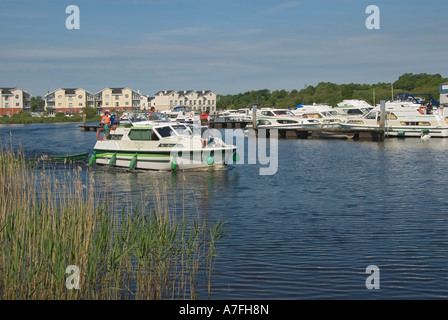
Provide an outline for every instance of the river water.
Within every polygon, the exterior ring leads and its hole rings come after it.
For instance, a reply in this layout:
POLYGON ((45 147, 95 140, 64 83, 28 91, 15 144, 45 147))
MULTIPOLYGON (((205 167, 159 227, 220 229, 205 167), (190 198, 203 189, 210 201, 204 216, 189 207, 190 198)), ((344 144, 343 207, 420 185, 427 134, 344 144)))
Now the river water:
MULTIPOLYGON (((215 221, 226 221, 227 236, 220 241, 220 252, 213 272, 211 299, 446 299, 448 295, 448 152, 448 139, 432 139, 428 141, 392 138, 382 142, 341 140, 295 139, 278 139, 278 171, 272 175, 260 175, 261 164, 230 165, 226 170, 183 172, 134 172, 94 168, 96 182, 115 194, 119 203, 126 204, 133 201, 151 206, 155 193, 161 192, 174 211, 215 221), (366 282, 379 284, 379 289, 367 289, 366 282), (376 273, 366 273, 366 267, 377 266, 376 273), (378 276, 372 282, 370 275, 378 276)), ((76 123, 56 124, 0 125, 1 144, 11 144, 16 148, 20 146, 28 156, 92 151, 96 140, 95 132, 82 132, 76 123)))

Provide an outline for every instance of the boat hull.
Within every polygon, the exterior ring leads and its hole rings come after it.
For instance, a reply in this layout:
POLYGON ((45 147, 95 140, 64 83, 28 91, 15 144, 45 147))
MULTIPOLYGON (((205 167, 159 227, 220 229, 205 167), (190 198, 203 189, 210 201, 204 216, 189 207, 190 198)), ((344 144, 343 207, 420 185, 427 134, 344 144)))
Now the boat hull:
MULTIPOLYGON (((422 132, 429 133, 433 137, 439 137, 444 138, 448 137, 448 128, 432 127, 414 127, 406 126, 408 127, 394 126, 388 126, 384 128, 384 132, 387 136, 396 137, 421 137, 422 132)), ((357 131, 379 131, 381 127, 377 126, 348 125, 342 124, 341 123, 341 127, 346 130, 357 131)))
POLYGON ((210 149, 183 151, 164 152, 148 151, 144 152, 140 151, 127 151, 95 150, 95 163, 99 165, 106 165, 112 167, 117 167, 133 169, 152 170, 160 170, 164 171, 171 170, 188 170, 221 167, 232 161, 236 148, 229 147, 221 149, 210 149))

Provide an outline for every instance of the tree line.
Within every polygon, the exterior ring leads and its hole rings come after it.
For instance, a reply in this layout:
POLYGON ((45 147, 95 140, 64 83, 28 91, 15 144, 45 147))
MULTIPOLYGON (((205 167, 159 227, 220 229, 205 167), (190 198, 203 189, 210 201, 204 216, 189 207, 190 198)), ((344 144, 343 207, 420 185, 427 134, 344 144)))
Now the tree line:
POLYGON ((250 91, 233 95, 218 95, 217 107, 221 109, 236 109, 249 107, 253 104, 257 104, 261 107, 288 108, 295 107, 301 103, 307 104, 320 103, 327 103, 334 106, 343 101, 349 99, 355 99, 364 100, 372 105, 378 104, 380 100, 390 100, 394 96, 401 92, 412 93, 428 93, 432 95, 435 100, 439 100, 439 85, 445 82, 448 82, 448 78, 444 78, 439 74, 431 74, 423 73, 417 74, 409 73, 405 73, 392 83, 362 84, 338 84, 327 82, 322 82, 315 86, 309 86, 299 91, 295 89, 291 91, 279 90, 271 91, 267 89, 257 90, 250 91))

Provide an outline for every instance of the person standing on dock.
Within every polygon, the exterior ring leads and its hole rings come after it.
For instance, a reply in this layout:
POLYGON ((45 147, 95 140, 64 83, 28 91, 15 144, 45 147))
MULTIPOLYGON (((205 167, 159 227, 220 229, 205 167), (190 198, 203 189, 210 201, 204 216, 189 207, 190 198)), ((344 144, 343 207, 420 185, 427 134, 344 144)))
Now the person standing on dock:
POLYGON ((106 110, 104 114, 101 118, 101 124, 103 127, 104 132, 105 136, 105 137, 109 138, 109 128, 111 123, 108 110, 107 112, 106 110))

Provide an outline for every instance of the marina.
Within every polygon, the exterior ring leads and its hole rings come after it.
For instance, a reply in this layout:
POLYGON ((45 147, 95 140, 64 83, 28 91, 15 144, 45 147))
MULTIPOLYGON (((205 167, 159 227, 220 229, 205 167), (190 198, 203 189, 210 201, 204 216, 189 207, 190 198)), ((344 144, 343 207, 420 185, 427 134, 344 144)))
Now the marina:
MULTIPOLYGON (((448 176, 448 166, 445 162, 448 139, 393 139, 379 141, 357 141, 350 139, 279 139, 278 147, 279 161, 277 174, 269 176, 258 175, 263 163, 247 165, 248 149, 244 150, 245 164, 234 164, 223 169, 164 172, 111 168, 107 165, 89 166, 87 161, 75 164, 83 171, 94 173, 95 188, 105 188, 113 198, 118 211, 132 204, 142 204, 149 212, 158 206, 154 195, 162 192, 174 215, 196 216, 207 221, 226 221, 226 236, 219 243, 219 250, 212 278, 210 299, 446 299, 448 295, 445 276, 448 272, 445 252, 448 245, 446 234, 448 201, 445 195, 448 176), (377 265, 381 272, 381 290, 368 290, 365 286, 368 265, 377 265)), ((11 138, 13 148, 22 148, 29 157, 40 157, 50 150, 39 141, 46 140, 53 154, 80 153, 91 150, 97 141, 96 133, 80 131, 77 123, 37 124, 23 125, 0 126, 0 134, 11 138)), ((52 170, 56 176, 67 170, 67 164, 60 163, 52 170)), ((206 288, 200 284, 199 299, 207 298, 206 288)), ((254 136, 245 136, 246 148, 254 136)))

